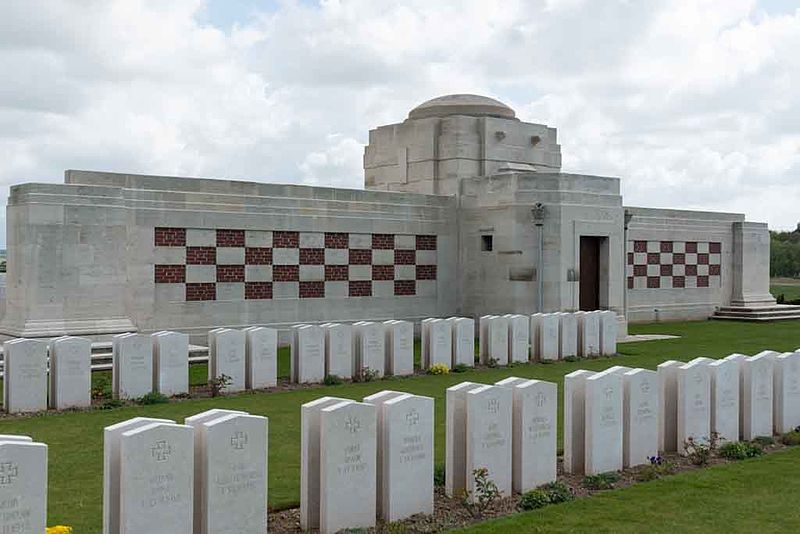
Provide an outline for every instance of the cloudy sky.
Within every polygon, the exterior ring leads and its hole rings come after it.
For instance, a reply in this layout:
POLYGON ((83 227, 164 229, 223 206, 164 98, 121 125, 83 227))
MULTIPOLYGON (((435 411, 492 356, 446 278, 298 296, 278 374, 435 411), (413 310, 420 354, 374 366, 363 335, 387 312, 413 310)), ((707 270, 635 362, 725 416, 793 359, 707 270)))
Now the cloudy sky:
POLYGON ((411 107, 440 94, 466 92, 491 95, 514 107, 522 120, 558 127, 565 170, 622 177, 625 204, 745 212, 751 220, 767 221, 776 229, 794 228, 800 218, 800 13, 796 0, 503 0, 390 0, 1 0, 0 9, 0 200, 4 205, 9 185, 22 182, 61 182, 66 168, 362 187, 361 156, 369 128, 403 120, 411 107))

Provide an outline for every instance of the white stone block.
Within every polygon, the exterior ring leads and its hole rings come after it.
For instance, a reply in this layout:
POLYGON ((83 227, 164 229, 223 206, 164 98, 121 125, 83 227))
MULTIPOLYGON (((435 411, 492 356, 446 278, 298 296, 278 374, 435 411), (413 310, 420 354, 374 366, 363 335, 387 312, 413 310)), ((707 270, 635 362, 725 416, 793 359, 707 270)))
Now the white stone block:
POLYGON ((601 372, 586 378, 585 389, 585 474, 591 475, 623 469, 623 389, 622 378, 619 374, 612 372, 601 372))
POLYGON ((773 362, 770 354, 761 353, 753 357, 745 358, 741 363, 741 373, 740 382, 742 387, 740 400, 742 417, 741 435, 743 440, 751 440, 759 436, 771 436, 773 428, 773 362))
POLYGON ((165 423, 153 423, 123 432, 119 439, 120 479, 120 501, 119 516, 120 534, 133 534, 141 532, 180 534, 193 534, 193 477, 194 473, 193 430, 190 426, 165 423))
POLYGON ((433 481, 434 459, 434 400, 431 398, 390 391, 384 391, 365 398, 363 402, 377 406, 377 511, 380 518, 387 522, 399 521, 415 514, 432 514, 434 501, 433 481))
POLYGON ((125 399, 133 399, 138 398, 153 391, 153 345, 149 335, 137 334, 119 334, 112 339, 113 363, 112 378, 114 397, 125 399))
POLYGON ((483 385, 466 381, 446 389, 446 414, 445 491, 448 496, 453 497, 466 488, 467 475, 466 458, 466 393, 483 385))
POLYGON ((529 361, 529 320, 527 316, 521 315, 508 315, 509 326, 508 331, 509 357, 511 362, 525 363, 529 361))
POLYGON ((676 447, 679 452, 683 452, 685 443, 691 438, 697 443, 706 444, 710 443, 711 417, 711 386, 710 371, 706 362, 694 362, 679 366, 676 374, 677 386, 677 428, 676 447))
POLYGON ((606 310, 598 312, 600 327, 600 354, 607 356, 615 355, 617 351, 617 345, 618 327, 617 316, 615 312, 610 310, 606 310))
POLYGON ((117 534, 121 533, 120 516, 120 439, 123 433, 133 429, 149 425, 153 423, 175 423, 171 420, 140 417, 136 417, 104 428, 103 439, 103 534, 117 534))
POLYGON ((414 371, 414 326, 412 322, 392 320, 384 322, 386 338, 387 368, 388 373, 394 376, 402 376, 413 375, 414 371))
POLYGON ((430 369, 430 353, 429 330, 429 324, 437 319, 434 318, 421 319, 420 326, 420 339, 421 365, 423 369, 430 369))
POLYGON ((576 316, 578 321, 578 354, 582 357, 593 357, 600 354, 600 327, 599 314, 595 312, 576 312, 576 316))
POLYGON ((246 341, 244 331, 224 328, 209 331, 209 355, 208 376, 209 380, 225 375, 231 379, 225 391, 230 392, 244 391, 246 382, 245 373, 245 349, 246 341))
POLYGON ((377 418, 376 407, 369 404, 346 401, 320 409, 319 417, 320 451, 320 534, 334 534, 343 529, 371 528, 376 521, 377 468, 376 464, 377 446, 377 418))
POLYGON ((572 313, 558 313, 559 325, 559 352, 558 359, 577 356, 578 342, 578 334, 577 317, 572 313))
POLYGON ((659 450, 663 452, 677 452, 677 406, 678 398, 677 369, 685 363, 681 362, 670 360, 657 365, 657 370, 659 393, 659 412, 660 416, 659 433, 659 450))
POLYGON ((658 456, 659 398, 658 377, 656 372, 643 369, 632 369, 623 373, 623 464, 625 468, 647 463, 649 457, 658 456))
POLYGON ((551 313, 553 314, 535 314, 531 316, 531 331, 535 331, 536 345, 534 353, 536 361, 551 361, 558 360, 560 349, 559 345, 560 341, 560 318, 559 314, 551 313))
POLYGON ((245 334, 245 388, 250 389, 262 389, 277 386, 278 332, 274 328, 256 327, 251 327, 243 330, 245 334))
POLYGON ((4 359, 4 408, 6 412, 11 413, 33 412, 46 410, 48 405, 47 400, 48 377, 47 372, 47 344, 42 341, 27 339, 17 339, 3 343, 4 359))
POLYGON ((299 325, 292 330, 291 355, 291 371, 292 381, 296 383, 318 383, 324 381, 325 369, 325 332, 322 327, 315 325, 299 325))
POLYGON ((354 323, 353 350, 356 373, 362 373, 368 370, 376 374, 377 379, 385 375, 386 358, 385 335, 383 323, 367 322, 354 323))
POLYGON ((466 488, 473 500, 476 492, 474 472, 485 467, 488 471, 488 479, 493 481, 502 495, 510 496, 512 492, 512 419, 513 395, 511 389, 495 386, 484 385, 466 391, 466 488))
POLYGON ((341 378, 348 379, 352 377, 354 367, 353 350, 353 329, 352 325, 346 324, 336 324, 330 323, 321 325, 325 332, 325 374, 337 376, 341 378))
POLYGON ((773 360, 773 374, 774 378, 773 385, 774 412, 773 419, 775 433, 780 434, 792 431, 800 425, 800 352, 779 354, 773 360))
POLYGON ((70 337, 65 336, 57 338, 51 341, 49 346, 50 360, 50 384, 49 407, 60 410, 71 408, 86 408, 91 406, 91 342, 88 338, 70 337))
POLYGON ((47 526, 48 449, 47 445, 20 439, 0 439, 0 506, 0 533, 44 533, 47 526))
POLYGON ((474 367, 475 361, 475 326, 474 319, 462 317, 456 317, 451 319, 452 341, 453 355, 452 362, 454 367, 458 365, 465 365, 469 367, 474 367))
POLYGON ((452 367, 452 338, 451 321, 440 319, 435 319, 426 323, 428 333, 427 337, 428 349, 428 358, 429 366, 437 365, 445 365, 448 369, 452 367))
POLYGON ((722 442, 739 442, 739 419, 740 401, 739 397, 740 389, 739 364, 733 360, 719 359, 708 364, 711 382, 711 431, 717 435, 722 442))
POLYGON ((481 347, 480 360, 483 365, 488 365, 491 360, 495 360, 497 364, 503 366, 508 365, 509 359, 509 345, 508 338, 509 322, 507 317, 495 316, 483 316, 480 320, 480 343, 481 347))
POLYGON ((556 480, 557 452, 556 444, 557 436, 557 384, 548 382, 511 377, 495 383, 497 386, 511 388, 513 392, 512 448, 513 488, 515 492, 521 493, 556 480))
POLYGON ((189 392, 189 383, 188 379, 189 373, 188 357, 189 335, 181 333, 164 331, 152 334, 153 350, 153 378, 154 390, 168 397, 189 392))
POLYGON ((579 474, 583 473, 585 469, 585 419, 586 415, 585 408, 586 380, 596 373, 586 370, 576 370, 564 376, 564 436, 563 440, 564 454, 563 468, 566 473, 579 474))

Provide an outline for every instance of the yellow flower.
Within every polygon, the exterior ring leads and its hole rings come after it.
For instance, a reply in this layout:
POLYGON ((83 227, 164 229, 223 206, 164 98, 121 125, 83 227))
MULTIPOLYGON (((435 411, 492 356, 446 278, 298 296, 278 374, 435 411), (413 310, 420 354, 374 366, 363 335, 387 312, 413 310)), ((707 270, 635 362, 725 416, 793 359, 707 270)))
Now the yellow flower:
POLYGON ((449 367, 445 364, 435 364, 430 367, 427 374, 436 375, 449 374, 449 367))
POLYGON ((60 525, 55 526, 46 528, 45 534, 72 534, 73 532, 72 527, 60 525))

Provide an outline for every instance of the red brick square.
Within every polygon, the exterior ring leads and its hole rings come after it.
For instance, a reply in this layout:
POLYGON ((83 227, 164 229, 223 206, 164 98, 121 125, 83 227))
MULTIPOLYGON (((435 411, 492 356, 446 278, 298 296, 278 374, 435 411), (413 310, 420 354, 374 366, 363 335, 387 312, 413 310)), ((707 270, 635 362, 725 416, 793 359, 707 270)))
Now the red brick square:
POLYGON ((372 249, 349 249, 349 265, 372 265, 372 249))
POLYGON ((416 250, 409 250, 395 249, 394 254, 394 261, 395 265, 414 265, 416 262, 416 250))
POLYGON ((663 276, 672 276, 673 271, 673 267, 670 263, 670 265, 661 265, 660 268, 660 275, 663 276))
POLYGON ((697 261, 698 265, 708 265, 709 263, 709 254, 703 253, 699 253, 697 256, 697 261))
POLYGON ((216 282, 245 282, 245 265, 216 265, 216 282))
POLYGON ((394 249, 395 244, 394 235, 392 234, 372 234, 372 249, 394 249))
POLYGON ((299 232, 293 231, 275 231, 273 234, 273 248, 299 248, 299 232))
POLYGON ((338 249, 344 249, 349 248, 349 233, 343 233, 325 232, 325 248, 338 249))
POLYGON ((647 287, 650 288, 660 288, 660 277, 647 277, 647 287))
POLYGON ((437 246, 437 235, 416 235, 416 250, 436 250, 437 246))
POLYGON ((647 264, 652 265, 659 265, 660 263, 660 253, 648 253, 647 256, 647 264))
POLYGON ((413 280, 396 280, 394 283, 394 294, 397 296, 412 296, 416 294, 416 282, 413 280))
POLYGON ((272 265, 272 248, 264 247, 250 247, 245 249, 245 265, 272 265))
POLYGON ((673 256, 673 265, 684 265, 685 263, 685 253, 674 253, 673 256))
POLYGON ((357 297, 372 296, 372 281, 349 281, 349 297, 357 297))
POLYGON ((273 282, 292 282, 299 281, 299 265, 275 265, 273 268, 273 282))
POLYGON ((376 280, 387 281, 394 280, 394 265, 372 265, 372 280, 376 280))
POLYGON ((721 253, 722 247, 722 246, 721 242, 710 242, 709 245, 709 252, 712 253, 717 254, 721 253))
POLYGON ((635 257, 634 253, 627 253, 627 264, 630 265, 634 265, 635 261, 635 257))
POLYGON ((665 253, 669 253, 673 252, 673 242, 671 241, 661 241, 660 244, 660 252, 665 253))
POLYGON ((187 283, 185 289, 186 301, 207 301, 216 300, 216 283, 187 283))
POLYGON ((714 275, 718 276, 721 275, 721 265, 719 264, 713 264, 709 265, 709 275, 714 275))
POLYGON ((647 276, 647 266, 645 265, 634 265, 634 271, 633 269, 634 276, 640 277, 645 276, 647 276))
POLYGON ((349 267, 346 265, 325 265, 325 281, 348 281, 349 267))
POLYGON ((683 276, 674 276, 672 279, 672 287, 675 288, 685 288, 685 277, 683 276))
POLYGON ((647 251, 647 241, 639 240, 635 240, 634 243, 634 252, 637 253, 646 253, 647 251))
POLYGON ((323 265, 325 262, 325 254, 324 249, 320 248, 316 249, 311 249, 301 248, 299 252, 299 261, 300 265, 323 265))
POLYGON ((216 247, 186 247, 186 265, 216 265, 216 247))
POLYGON ((216 229, 216 243, 217 247, 245 247, 245 230, 216 229))
POLYGON ((697 279, 697 287, 700 288, 705 288, 709 287, 709 280, 708 276, 698 276, 697 279))
POLYGON ((299 298, 325 298, 325 282, 321 281, 301 281, 299 284, 299 298))
POLYGON ((697 276, 697 265, 686 265, 685 268, 685 275, 688 276, 697 276))
POLYGON ((252 300, 264 300, 273 298, 273 290, 271 282, 245 282, 245 299, 252 300))
POLYGON ((435 280, 437 277, 437 265, 416 265, 416 280, 435 280))
POLYGON ((186 270, 185 265, 154 265, 154 283, 184 283, 186 270))
POLYGON ((634 289, 634 277, 627 277, 627 283, 628 289, 634 289))
POLYGON ((154 242, 155 246, 177 246, 181 247, 186 245, 186 228, 181 228, 156 227, 154 230, 154 242))
POLYGON ((686 242, 685 247, 685 252, 688 253, 697 253, 697 242, 686 242))

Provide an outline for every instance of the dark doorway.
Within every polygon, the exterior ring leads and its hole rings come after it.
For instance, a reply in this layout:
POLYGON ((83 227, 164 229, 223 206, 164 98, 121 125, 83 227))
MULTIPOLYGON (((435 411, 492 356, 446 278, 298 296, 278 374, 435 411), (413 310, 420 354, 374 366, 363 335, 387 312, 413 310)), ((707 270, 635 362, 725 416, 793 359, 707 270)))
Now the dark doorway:
POLYGON ((601 237, 580 236, 580 265, 579 288, 579 298, 580 310, 585 311, 593 311, 600 308, 600 259, 601 237))

